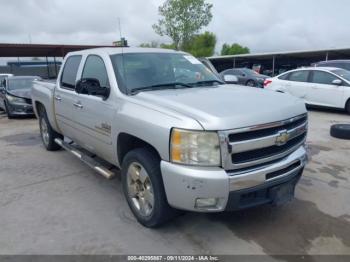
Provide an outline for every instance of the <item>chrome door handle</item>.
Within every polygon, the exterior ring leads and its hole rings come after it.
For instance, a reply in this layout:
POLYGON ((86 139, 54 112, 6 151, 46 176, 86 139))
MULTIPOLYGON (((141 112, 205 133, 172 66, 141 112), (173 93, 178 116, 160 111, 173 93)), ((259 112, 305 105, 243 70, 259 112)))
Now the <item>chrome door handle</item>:
POLYGON ((83 105, 78 102, 76 103, 73 104, 73 105, 78 108, 81 109, 83 108, 83 105))
POLYGON ((55 100, 60 101, 63 99, 59 96, 55 96, 55 100))

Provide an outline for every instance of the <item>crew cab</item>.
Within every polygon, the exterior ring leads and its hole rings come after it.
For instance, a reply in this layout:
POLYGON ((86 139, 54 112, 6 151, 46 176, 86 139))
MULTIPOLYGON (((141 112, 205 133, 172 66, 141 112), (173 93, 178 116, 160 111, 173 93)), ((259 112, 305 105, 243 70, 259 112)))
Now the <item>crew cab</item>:
POLYGON ((120 172, 125 196, 131 210, 139 222, 147 227, 156 227, 174 216, 180 210, 203 212, 217 212, 237 210, 265 204, 281 204, 293 198, 295 187, 302 174, 307 158, 304 144, 307 133, 307 113, 303 101, 292 96, 265 90, 227 85, 218 78, 197 59, 186 53, 172 50, 141 48, 101 48, 69 53, 65 58, 56 84, 40 81, 35 81, 32 93, 33 108, 38 118, 42 140, 47 150, 57 150, 62 147, 107 178, 111 178, 120 172))

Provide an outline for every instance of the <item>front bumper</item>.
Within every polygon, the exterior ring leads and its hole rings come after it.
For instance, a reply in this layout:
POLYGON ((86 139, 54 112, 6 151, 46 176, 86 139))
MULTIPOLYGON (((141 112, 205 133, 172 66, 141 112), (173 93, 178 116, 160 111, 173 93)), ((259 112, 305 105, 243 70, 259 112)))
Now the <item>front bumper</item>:
POLYGON ((34 115, 33 106, 30 104, 14 104, 8 103, 8 108, 11 114, 14 115, 19 115, 17 116, 24 115, 34 115))
POLYGON ((274 194, 271 193, 276 186, 284 184, 290 184, 295 186, 300 177, 307 160, 305 147, 301 147, 284 159, 272 165, 242 174, 234 174, 227 172, 221 168, 215 167, 210 168, 185 166, 174 164, 164 161, 161 162, 161 170, 166 194, 169 205, 175 208, 192 211, 203 212, 218 212, 226 210, 236 210, 263 204, 274 202, 274 194), (214 197, 217 201, 215 206, 203 208, 196 207, 196 199, 208 199, 214 197))

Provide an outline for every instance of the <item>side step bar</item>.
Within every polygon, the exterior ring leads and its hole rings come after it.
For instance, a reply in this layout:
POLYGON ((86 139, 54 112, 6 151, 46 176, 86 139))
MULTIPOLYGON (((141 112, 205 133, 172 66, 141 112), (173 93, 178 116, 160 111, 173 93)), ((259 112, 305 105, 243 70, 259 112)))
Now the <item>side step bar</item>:
POLYGON ((116 175, 116 173, 109 169, 101 163, 100 163, 93 158, 89 156, 85 153, 72 145, 63 141, 63 140, 57 138, 56 137, 55 142, 56 143, 61 146, 61 147, 75 156, 90 167, 103 176, 108 179, 113 179, 116 175))

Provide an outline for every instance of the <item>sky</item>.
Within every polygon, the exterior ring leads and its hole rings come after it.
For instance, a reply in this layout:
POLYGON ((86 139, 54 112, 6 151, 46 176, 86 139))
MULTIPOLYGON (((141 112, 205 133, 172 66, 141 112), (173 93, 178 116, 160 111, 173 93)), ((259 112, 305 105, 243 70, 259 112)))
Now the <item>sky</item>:
MULTIPOLYGON (((126 37, 130 46, 136 46, 144 42, 157 41, 161 43, 168 43, 172 41, 167 37, 162 37, 153 32, 152 25, 159 19, 158 6, 162 4, 165 0, 0 0, 1 19, 0 24, 0 43, 39 43, 62 44, 85 44, 108 45, 119 38, 118 18, 120 18, 122 35, 126 37)), ((223 43, 232 43, 236 42, 250 48, 252 53, 276 51, 308 50, 315 49, 350 47, 350 0, 345 0, 222 0, 206 0, 213 5, 213 18, 209 26, 203 29, 216 33, 218 53, 223 43)))

